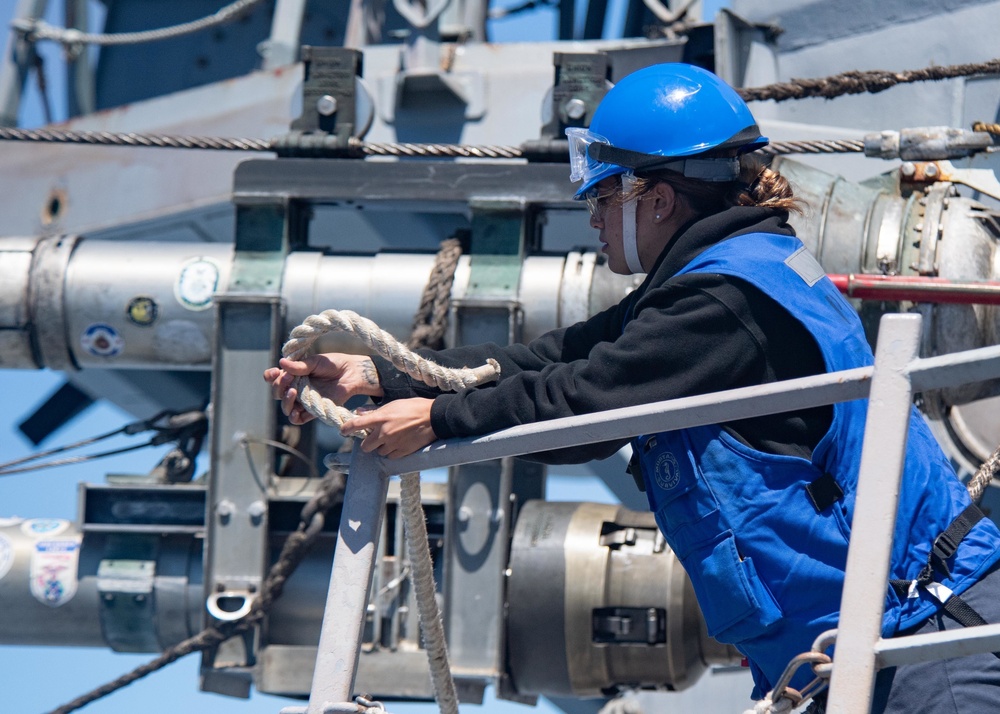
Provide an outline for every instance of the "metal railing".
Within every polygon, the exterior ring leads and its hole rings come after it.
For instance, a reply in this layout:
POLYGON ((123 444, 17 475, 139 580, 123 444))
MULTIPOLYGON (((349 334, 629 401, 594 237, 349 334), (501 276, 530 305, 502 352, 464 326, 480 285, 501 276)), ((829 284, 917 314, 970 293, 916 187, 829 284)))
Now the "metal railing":
POLYGON ((870 397, 861 461, 856 505, 841 605, 841 616, 827 712, 856 714, 870 709, 876 670, 882 667, 1000 649, 1000 624, 882 641, 880 632, 912 394, 1000 377, 1000 345, 925 359, 917 357, 922 318, 915 314, 896 314, 882 318, 874 366, 520 426, 476 438, 439 442, 405 458, 389 460, 354 449, 314 674, 308 707, 285 707, 282 714, 327 714, 359 711, 351 698, 389 476, 394 475, 660 432, 743 419, 870 397))

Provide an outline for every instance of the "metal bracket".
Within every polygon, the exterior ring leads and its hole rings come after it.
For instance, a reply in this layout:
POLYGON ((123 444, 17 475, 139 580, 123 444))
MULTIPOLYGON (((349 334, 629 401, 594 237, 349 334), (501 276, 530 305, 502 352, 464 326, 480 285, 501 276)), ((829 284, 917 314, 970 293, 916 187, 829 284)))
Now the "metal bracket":
POLYGON ((301 48, 301 57, 304 64, 303 114, 290 125, 293 132, 315 133, 320 132, 336 135, 339 143, 346 147, 350 138, 365 133, 356 123, 356 113, 358 97, 357 79, 362 73, 362 53, 356 50, 336 47, 315 47, 306 45, 301 48))
POLYGON ((609 89, 610 62, 605 53, 565 53, 557 52, 552 55, 555 71, 554 85, 548 97, 549 104, 543 108, 544 121, 541 133, 543 137, 562 139, 566 128, 589 126, 597 106, 609 89))

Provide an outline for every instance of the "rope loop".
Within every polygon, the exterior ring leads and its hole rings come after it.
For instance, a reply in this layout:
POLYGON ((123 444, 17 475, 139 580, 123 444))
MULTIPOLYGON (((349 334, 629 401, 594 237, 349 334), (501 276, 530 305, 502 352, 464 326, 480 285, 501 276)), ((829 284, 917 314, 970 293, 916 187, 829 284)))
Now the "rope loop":
MULTIPOLYGON (((416 354, 397 341, 391 334, 380 328, 372 321, 348 310, 340 311, 331 309, 308 317, 290 333, 290 338, 283 347, 282 356, 294 360, 304 359, 315 340, 332 330, 353 334, 370 350, 390 361, 396 368, 427 385, 445 391, 456 391, 498 380, 500 372, 499 363, 493 359, 487 360, 487 364, 476 368, 446 368, 416 354)), ((351 412, 319 394, 309 383, 308 378, 303 377, 296 381, 299 400, 308 411, 328 425, 339 427, 352 416, 351 412)))

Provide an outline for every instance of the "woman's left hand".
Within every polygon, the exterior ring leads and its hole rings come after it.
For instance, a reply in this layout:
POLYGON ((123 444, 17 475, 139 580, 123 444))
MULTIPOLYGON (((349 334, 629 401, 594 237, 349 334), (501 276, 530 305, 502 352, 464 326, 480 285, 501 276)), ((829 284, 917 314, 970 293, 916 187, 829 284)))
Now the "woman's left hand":
POLYGON ((422 398, 411 398, 391 401, 380 407, 364 412, 345 422, 341 427, 341 433, 346 435, 363 430, 369 432, 360 445, 365 452, 376 452, 380 455, 391 458, 398 458, 411 454, 436 440, 430 421, 432 399, 422 398))

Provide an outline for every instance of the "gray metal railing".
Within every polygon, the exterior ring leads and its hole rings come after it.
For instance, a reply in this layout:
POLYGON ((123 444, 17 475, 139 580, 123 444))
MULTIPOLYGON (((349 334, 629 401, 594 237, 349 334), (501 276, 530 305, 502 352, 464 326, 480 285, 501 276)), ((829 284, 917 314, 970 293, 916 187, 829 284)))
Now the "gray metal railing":
POLYGON ((378 536, 381 526, 389 476, 677 429, 724 422, 870 397, 852 535, 841 607, 842 612, 827 711, 856 714, 870 709, 875 673, 879 667, 1000 649, 1000 625, 888 640, 879 638, 912 393, 1000 377, 1000 345, 921 360, 917 355, 921 325, 920 315, 887 315, 882 319, 875 366, 526 425, 475 438, 438 442, 411 456, 391 461, 354 449, 335 556, 308 707, 285 707, 282 714, 327 714, 359 711, 351 700, 378 536))

